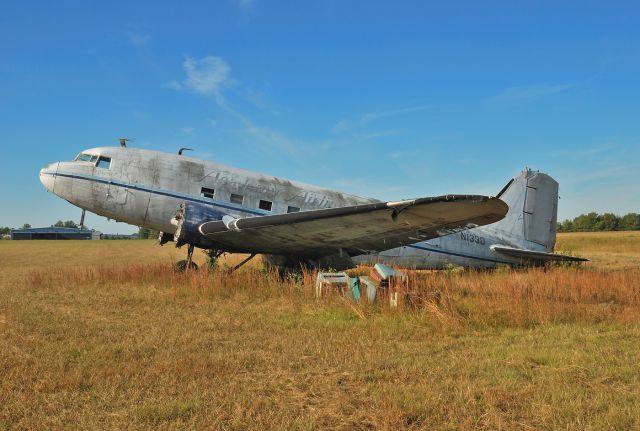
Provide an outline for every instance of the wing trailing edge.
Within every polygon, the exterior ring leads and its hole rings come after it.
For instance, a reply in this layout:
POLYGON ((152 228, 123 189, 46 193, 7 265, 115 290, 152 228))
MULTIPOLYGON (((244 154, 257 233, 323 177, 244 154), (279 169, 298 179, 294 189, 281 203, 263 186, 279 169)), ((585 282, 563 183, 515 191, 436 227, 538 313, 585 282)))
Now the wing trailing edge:
POLYGON ((496 252, 511 257, 513 257, 531 261, 537 261, 541 262, 552 261, 581 262, 589 261, 588 259, 579 257, 560 254, 529 250, 497 245, 493 245, 489 248, 496 252))

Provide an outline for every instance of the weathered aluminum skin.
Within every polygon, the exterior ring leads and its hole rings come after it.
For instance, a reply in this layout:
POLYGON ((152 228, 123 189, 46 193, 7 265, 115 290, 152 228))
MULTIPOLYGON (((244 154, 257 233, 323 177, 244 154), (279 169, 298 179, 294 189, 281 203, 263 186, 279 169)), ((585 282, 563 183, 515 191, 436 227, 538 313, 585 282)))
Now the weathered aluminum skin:
MULTIPOLYGON (((40 179, 47 190, 82 208, 118 221, 171 233, 176 229, 171 220, 180 204, 185 201, 206 203, 216 210, 234 217, 242 217, 286 213, 289 206, 297 207, 302 211, 323 208, 331 208, 378 202, 378 200, 348 194, 180 155, 127 147, 98 147, 81 152, 111 158, 110 169, 100 168, 89 162, 75 161, 53 163, 40 171, 40 179), (272 201, 272 211, 258 209, 260 199, 272 201), (231 193, 244 196, 243 205, 230 203, 231 193), (213 199, 201 195, 202 186, 216 191, 213 199)), ((501 264, 519 265, 523 261, 494 252, 489 246, 496 244, 541 251, 552 251, 555 240, 555 224, 557 208, 557 183, 545 174, 526 171, 515 179, 501 197, 510 207, 507 217, 500 222, 372 255, 357 256, 356 262, 380 262, 418 268, 440 268, 449 264, 479 267, 489 267, 501 264), (536 188, 536 198, 527 200, 528 182, 536 188)))
POLYGON ((176 228, 170 222, 178 207, 185 199, 212 205, 222 212, 238 217, 285 213, 289 205, 305 210, 371 203, 379 201, 339 192, 184 156, 141 149, 121 147, 100 147, 86 150, 81 153, 110 157, 111 165, 109 169, 98 168, 89 162, 75 161, 54 163, 44 168, 40 174, 41 180, 47 189, 73 204, 115 220, 172 233, 176 228), (266 211, 258 209, 260 199, 272 201, 272 211, 266 211), (201 196, 201 187, 215 189, 214 200, 201 196), (244 196, 244 206, 230 203, 231 193, 244 196))
POLYGON ((552 252, 555 244, 557 215, 558 183, 546 174, 529 170, 525 170, 515 178, 499 197, 509 205, 509 211, 504 219, 492 224, 389 250, 376 254, 354 257, 356 263, 373 263, 378 262, 410 268, 429 269, 439 269, 452 265, 470 267, 490 268, 500 265, 526 265, 530 262, 504 255, 491 249, 492 244, 535 251, 552 252))

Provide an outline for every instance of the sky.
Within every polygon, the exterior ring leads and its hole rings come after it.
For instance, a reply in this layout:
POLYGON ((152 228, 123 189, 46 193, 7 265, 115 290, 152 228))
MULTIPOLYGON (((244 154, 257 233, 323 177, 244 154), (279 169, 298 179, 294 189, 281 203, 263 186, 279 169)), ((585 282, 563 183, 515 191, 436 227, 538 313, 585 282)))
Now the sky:
MULTIPOLYGON (((81 210, 45 191, 38 179, 39 169, 50 162, 70 160, 83 149, 117 144, 118 137, 134 138, 133 146, 171 152, 189 146, 196 157, 361 195, 390 200, 456 193, 494 195, 525 166, 548 173, 560 183, 559 220, 590 211, 623 213, 640 211, 640 6, 637 2, 549 1, 278 1, 252 0, 122 2, 28 1, 4 0, 0 5, 0 186, 3 201, 0 226, 20 227, 23 223, 46 227, 60 220, 79 220, 81 210)), ((86 224, 107 233, 131 233, 137 228, 88 214, 86 224)))

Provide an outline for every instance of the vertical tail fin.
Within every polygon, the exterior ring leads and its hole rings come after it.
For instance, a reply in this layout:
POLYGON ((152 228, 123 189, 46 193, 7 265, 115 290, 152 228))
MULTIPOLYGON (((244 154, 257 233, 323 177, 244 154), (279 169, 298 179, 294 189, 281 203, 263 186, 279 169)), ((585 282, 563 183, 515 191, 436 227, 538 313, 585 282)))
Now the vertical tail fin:
POLYGON ((538 250, 542 249, 548 252, 552 252, 555 245, 556 237, 557 210, 558 198, 558 183, 551 177, 541 172, 525 169, 521 174, 511 180, 500 192, 497 197, 509 205, 509 210, 504 219, 492 225, 493 229, 499 231, 518 246, 528 249, 538 250))

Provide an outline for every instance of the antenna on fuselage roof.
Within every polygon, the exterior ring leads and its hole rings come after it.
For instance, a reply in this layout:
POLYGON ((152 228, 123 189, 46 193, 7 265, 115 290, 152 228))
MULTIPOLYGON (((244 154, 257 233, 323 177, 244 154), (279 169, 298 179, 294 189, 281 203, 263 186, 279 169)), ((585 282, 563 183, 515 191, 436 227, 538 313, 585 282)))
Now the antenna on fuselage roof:
POLYGON ((120 139, 119 137, 119 142, 121 147, 125 148, 126 147, 126 143, 127 141, 132 142, 136 141, 133 139, 121 137, 120 139))
POLYGON ((178 154, 181 155, 182 155, 183 151, 193 151, 193 149, 184 147, 183 147, 179 149, 178 154))

